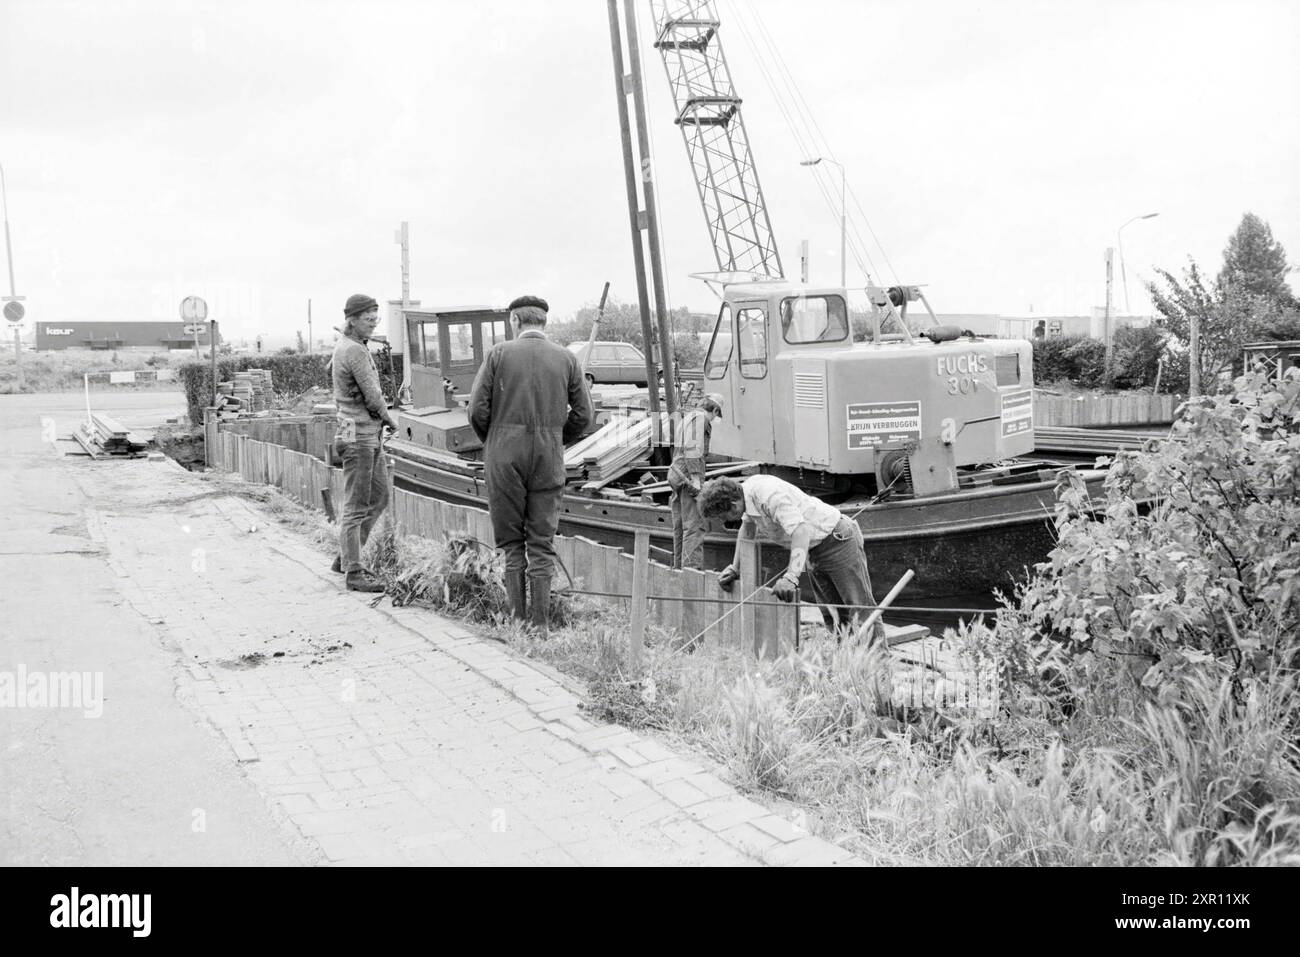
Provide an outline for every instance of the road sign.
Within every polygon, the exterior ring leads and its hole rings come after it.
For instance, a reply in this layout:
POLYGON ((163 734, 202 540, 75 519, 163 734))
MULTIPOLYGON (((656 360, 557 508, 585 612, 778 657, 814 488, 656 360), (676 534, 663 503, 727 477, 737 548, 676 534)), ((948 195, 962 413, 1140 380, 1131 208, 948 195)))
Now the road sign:
POLYGON ((180 308, 181 318, 187 321, 202 321, 206 320, 208 312, 207 304, 201 297, 189 296, 182 301, 180 308))
POLYGON ((198 335, 204 333, 206 330, 206 324, 195 323, 193 324, 188 324, 184 326, 184 333, 188 335, 198 335))
POLYGON ((25 314, 25 307, 19 302, 15 301, 11 301, 6 303, 3 310, 5 318, 13 323, 17 323, 21 321, 25 314))

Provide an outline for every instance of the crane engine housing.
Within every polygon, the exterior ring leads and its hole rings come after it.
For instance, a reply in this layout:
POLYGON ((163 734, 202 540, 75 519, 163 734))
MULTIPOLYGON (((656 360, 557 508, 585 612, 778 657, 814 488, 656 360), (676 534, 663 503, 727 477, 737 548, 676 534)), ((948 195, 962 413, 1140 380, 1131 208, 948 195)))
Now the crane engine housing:
POLYGON ((874 475, 878 486, 891 483, 904 463, 918 495, 933 494, 958 487, 958 468, 988 464, 1034 451, 1032 348, 1026 340, 982 339, 936 329, 935 341, 913 333, 900 321, 903 332, 881 334, 880 315, 867 342, 853 342, 844 289, 761 282, 728 284, 704 363, 704 390, 720 395, 725 410, 712 429, 712 452, 776 466, 847 476, 874 475))

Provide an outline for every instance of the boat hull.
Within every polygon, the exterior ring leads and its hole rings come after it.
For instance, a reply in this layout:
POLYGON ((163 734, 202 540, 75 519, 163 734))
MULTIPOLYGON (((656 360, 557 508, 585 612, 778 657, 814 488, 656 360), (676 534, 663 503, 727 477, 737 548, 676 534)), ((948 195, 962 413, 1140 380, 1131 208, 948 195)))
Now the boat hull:
MULTIPOLYGON (((1045 559, 1054 542, 1050 520, 1055 500, 1055 480, 1044 480, 868 506, 848 502, 839 507, 862 527, 874 585, 881 592, 910 568, 916 575, 908 590, 909 599, 930 601, 1010 590, 1015 580, 1025 578, 1027 568, 1045 559)), ((647 529, 657 558, 664 560, 672 551, 671 515, 668 506, 595 498, 581 494, 563 496, 560 534, 584 537, 631 551, 636 531, 647 529)), ((394 452, 391 462, 395 485, 408 491, 486 510, 485 484, 480 477, 456 473, 394 452)), ((716 526, 705 537, 705 568, 721 570, 734 556, 735 533, 716 526)), ((787 551, 774 545, 762 547, 763 577, 771 577, 786 565, 787 551)), ((1093 471, 1082 473, 1095 494, 1100 494, 1104 473, 1093 471)))

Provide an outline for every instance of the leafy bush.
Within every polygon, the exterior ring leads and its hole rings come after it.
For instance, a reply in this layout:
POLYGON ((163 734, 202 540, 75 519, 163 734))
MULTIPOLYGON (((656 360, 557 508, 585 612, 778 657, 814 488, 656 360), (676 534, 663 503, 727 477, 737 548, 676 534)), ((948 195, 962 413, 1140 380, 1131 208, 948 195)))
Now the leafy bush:
MULTIPOLYGON (((268 369, 271 373, 273 386, 278 396, 285 397, 294 396, 312 387, 331 387, 331 377, 326 367, 331 356, 322 353, 306 354, 292 352, 287 354, 218 357, 217 364, 218 381, 229 381, 235 374, 253 368, 268 369)), ((212 383, 210 361, 192 361, 181 365, 177 371, 185 392, 190 421, 195 424, 202 423, 202 409, 210 404, 212 395, 212 383)))
MULTIPOLYGON (((1113 350, 1113 381, 1115 386, 1122 389, 1137 389, 1154 386, 1160 361, 1166 354, 1165 333, 1157 327, 1123 327, 1116 331, 1113 350)), ((1162 388, 1166 377, 1162 374, 1162 388)))
POLYGON ((1066 379, 1086 387, 1097 386, 1103 379, 1105 347, 1101 341, 1087 336, 1065 336, 1032 340, 1035 383, 1045 383, 1066 379))

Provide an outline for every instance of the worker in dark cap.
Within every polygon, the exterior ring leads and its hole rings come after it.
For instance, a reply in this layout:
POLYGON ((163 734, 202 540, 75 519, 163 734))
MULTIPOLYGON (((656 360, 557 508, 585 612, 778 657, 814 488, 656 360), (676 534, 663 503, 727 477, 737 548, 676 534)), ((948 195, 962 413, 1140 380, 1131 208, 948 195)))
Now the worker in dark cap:
POLYGON ((332 570, 345 573, 348 590, 382 593, 384 587, 362 566, 361 551, 389 499, 389 477, 382 447, 382 428, 397 429, 381 390, 379 373, 367 343, 378 321, 378 302, 371 297, 357 293, 349 297, 344 308, 345 326, 331 360, 334 398, 337 406, 338 427, 335 444, 342 460, 345 484, 345 501, 340 522, 340 551, 332 570))
POLYGON ((504 551, 507 595, 515 618, 528 621, 537 633, 547 635, 551 582, 555 563, 554 538, 557 529, 565 478, 564 445, 579 438, 592 419, 591 402, 577 355, 545 337, 548 303, 536 297, 523 296, 509 305, 513 339, 498 343, 487 354, 475 380, 468 410, 471 426, 485 445, 485 473, 489 505, 496 545, 504 551))
POLYGON ((673 568, 703 569, 703 551, 706 522, 696 502, 706 477, 706 466, 713 420, 721 414, 720 396, 709 395, 698 406, 684 413, 674 438, 674 450, 667 478, 671 490, 670 507, 673 524, 673 568))

